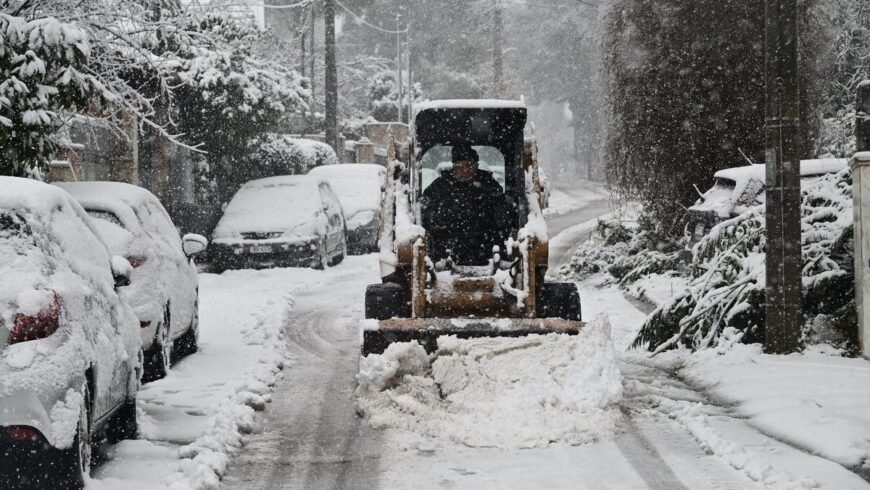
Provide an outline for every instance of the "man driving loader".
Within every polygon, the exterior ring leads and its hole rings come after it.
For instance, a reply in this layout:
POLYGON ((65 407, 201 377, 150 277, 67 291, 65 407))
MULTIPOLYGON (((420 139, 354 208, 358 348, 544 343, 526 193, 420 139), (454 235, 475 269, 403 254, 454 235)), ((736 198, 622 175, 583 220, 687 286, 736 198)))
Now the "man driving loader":
POLYGON ((498 245, 502 246, 510 230, 510 210, 502 189, 491 173, 480 170, 478 153, 469 145, 456 145, 451 148, 452 171, 437 178, 423 193, 422 204, 423 225, 429 232, 429 256, 436 262, 450 256, 455 263, 466 265, 485 265, 493 255, 493 246, 498 245))

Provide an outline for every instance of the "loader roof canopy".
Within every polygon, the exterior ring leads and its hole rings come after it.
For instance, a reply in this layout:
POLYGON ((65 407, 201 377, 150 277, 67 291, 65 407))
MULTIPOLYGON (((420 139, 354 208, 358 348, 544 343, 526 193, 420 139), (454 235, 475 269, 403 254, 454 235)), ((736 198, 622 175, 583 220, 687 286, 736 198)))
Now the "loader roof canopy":
POLYGON ((428 148, 437 145, 451 145, 462 144, 503 147, 522 139, 523 131, 527 117, 526 109, 522 102, 493 100, 449 100, 429 102, 423 105, 418 109, 415 120, 415 133, 417 145, 422 148, 428 148))

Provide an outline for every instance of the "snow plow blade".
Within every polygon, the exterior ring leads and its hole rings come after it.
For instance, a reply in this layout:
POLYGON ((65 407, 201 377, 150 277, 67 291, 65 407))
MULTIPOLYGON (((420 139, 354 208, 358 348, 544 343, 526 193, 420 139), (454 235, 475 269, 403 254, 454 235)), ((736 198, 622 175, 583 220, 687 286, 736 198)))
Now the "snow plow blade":
POLYGON ((444 335, 453 335, 459 338, 497 337, 520 337, 532 334, 547 334, 554 333, 576 335, 585 326, 585 322, 555 318, 520 319, 510 318, 450 319, 444 318, 371 320, 364 320, 362 331, 362 355, 382 354, 391 343, 417 341, 430 353, 437 351, 437 337, 444 335))

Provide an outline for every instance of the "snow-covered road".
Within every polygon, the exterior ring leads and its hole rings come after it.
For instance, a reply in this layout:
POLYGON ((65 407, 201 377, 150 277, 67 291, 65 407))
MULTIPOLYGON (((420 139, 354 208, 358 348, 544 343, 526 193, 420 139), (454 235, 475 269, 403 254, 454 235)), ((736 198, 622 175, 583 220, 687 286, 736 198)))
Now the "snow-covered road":
MULTIPOLYGON (((359 489, 389 488, 753 488, 752 481, 720 459, 711 455, 683 428, 669 420, 667 416, 651 412, 636 399, 646 392, 630 387, 636 384, 663 385, 667 376, 654 369, 639 367, 626 375, 627 397, 622 406, 621 431, 613 437, 578 446, 559 444, 533 449, 474 447, 442 440, 429 440, 397 431, 376 431, 367 427, 366 421, 356 415, 353 396, 357 366, 357 323, 361 316, 364 285, 376 279, 374 256, 355 258, 322 274, 327 277, 294 297, 295 306, 285 323, 289 360, 267 410, 257 416, 256 433, 244 436, 244 449, 236 454, 222 483, 225 488, 254 489, 265 488, 359 489)), ((683 387, 680 397, 701 399, 683 387)))
POLYGON ((209 488, 254 489, 377 489, 459 488, 506 489, 545 488, 718 488, 870 488, 866 482, 839 465, 762 434, 731 406, 716 402, 676 376, 676 365, 626 350, 644 316, 617 287, 580 283, 585 318, 607 317, 622 379, 622 398, 616 406, 616 430, 586 431, 592 441, 577 445, 559 442, 518 449, 517 445, 469 444, 460 438, 432 437, 396 428, 375 431, 358 412, 354 393, 358 363, 358 324, 362 316, 365 285, 378 281, 377 256, 348 257, 341 265, 322 271, 303 269, 244 270, 201 275, 202 351, 180 362, 166 379, 147 385, 140 395, 141 438, 102 449, 103 460, 87 487, 95 489, 209 488))

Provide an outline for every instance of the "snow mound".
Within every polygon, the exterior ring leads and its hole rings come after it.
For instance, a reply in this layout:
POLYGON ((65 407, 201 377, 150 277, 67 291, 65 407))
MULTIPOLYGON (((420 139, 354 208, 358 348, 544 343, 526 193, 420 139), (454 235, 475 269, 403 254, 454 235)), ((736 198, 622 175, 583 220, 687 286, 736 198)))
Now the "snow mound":
POLYGON ((461 339, 448 335, 438 339, 439 351, 429 357, 417 342, 391 345, 382 355, 371 355, 361 359, 356 405, 373 428, 403 430, 434 438, 441 438, 473 447, 529 448, 546 446, 553 443, 582 444, 608 437, 616 432, 621 415, 617 405, 622 397, 622 376, 617 366, 615 353, 610 337, 610 325, 606 318, 591 323, 577 336, 556 334, 527 336, 523 338, 461 339))

